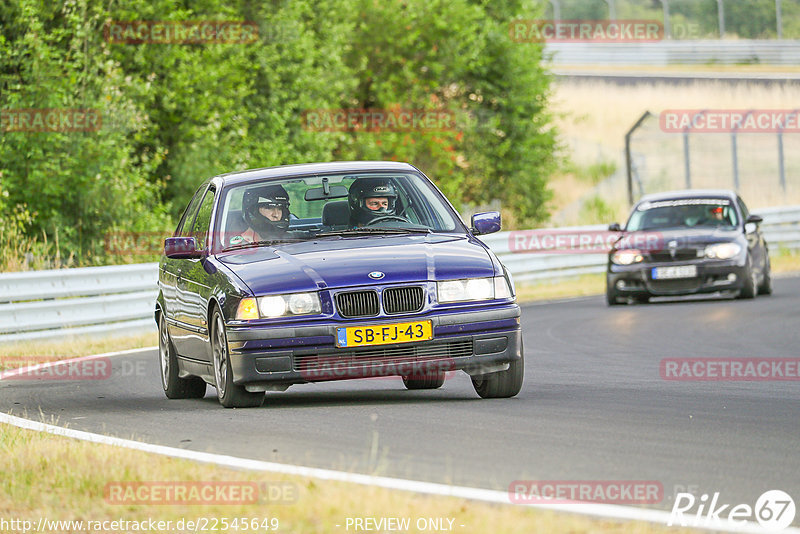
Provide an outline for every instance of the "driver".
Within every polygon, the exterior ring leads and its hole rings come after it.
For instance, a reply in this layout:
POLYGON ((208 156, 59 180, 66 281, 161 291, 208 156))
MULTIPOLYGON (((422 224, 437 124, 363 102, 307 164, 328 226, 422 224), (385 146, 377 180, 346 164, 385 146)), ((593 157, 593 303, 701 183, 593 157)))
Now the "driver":
POLYGON ((244 193, 242 203, 244 221, 248 224, 248 228, 242 233, 231 238, 230 244, 234 245, 249 242, 254 242, 285 237, 289 224, 289 197, 285 189, 280 185, 275 184, 249 190, 244 193))
POLYGON ((380 178, 359 178, 352 183, 349 189, 348 200, 350 211, 350 222, 353 227, 359 227, 366 226, 371 222, 383 217, 396 217, 396 211, 397 191, 390 181, 380 178))

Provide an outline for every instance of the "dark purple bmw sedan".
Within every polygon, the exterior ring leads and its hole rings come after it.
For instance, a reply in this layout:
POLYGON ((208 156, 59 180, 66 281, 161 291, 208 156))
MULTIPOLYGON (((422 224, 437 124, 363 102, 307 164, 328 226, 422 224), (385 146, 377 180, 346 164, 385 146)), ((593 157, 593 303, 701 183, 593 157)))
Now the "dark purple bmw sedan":
POLYGON ((410 164, 394 162, 337 162, 276 167, 219 175, 205 182, 190 201, 172 238, 167 238, 161 262, 155 316, 159 329, 159 354, 163 389, 169 398, 203 398, 207 384, 214 386, 224 407, 260 406, 267 391, 283 391, 293 384, 357 378, 400 376, 408 390, 441 388, 448 373, 461 370, 470 375, 477 394, 484 398, 512 397, 521 390, 524 370, 519 308, 510 274, 478 236, 500 230, 499 212, 475 214, 468 228, 450 203, 422 172, 410 164))

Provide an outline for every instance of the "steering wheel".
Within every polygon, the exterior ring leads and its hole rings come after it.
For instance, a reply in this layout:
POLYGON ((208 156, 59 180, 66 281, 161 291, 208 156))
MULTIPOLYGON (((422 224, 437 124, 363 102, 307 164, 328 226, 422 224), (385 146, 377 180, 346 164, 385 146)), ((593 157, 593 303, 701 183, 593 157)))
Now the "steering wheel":
POLYGON ((402 216, 396 215, 389 215, 385 216, 378 217, 364 224, 364 226, 370 226, 378 222, 389 220, 398 220, 403 222, 410 223, 411 221, 406 218, 402 216))

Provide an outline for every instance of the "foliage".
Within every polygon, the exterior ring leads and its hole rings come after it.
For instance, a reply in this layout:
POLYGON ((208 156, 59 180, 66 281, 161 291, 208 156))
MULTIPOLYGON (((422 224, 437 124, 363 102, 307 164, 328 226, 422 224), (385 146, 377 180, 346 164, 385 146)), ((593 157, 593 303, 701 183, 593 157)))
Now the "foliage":
MULTIPOLYGON (((74 132, 2 131, 0 138, 0 186, 6 194, 0 205, 4 237, 52 244, 58 234, 57 252, 81 266, 137 260, 107 250, 107 235, 122 232, 161 232, 171 230, 194 190, 209 176, 235 170, 301 162, 358 159, 389 159, 409 161, 425 171, 456 204, 482 204, 497 198, 516 223, 527 224, 546 218, 546 180, 554 165, 555 136, 547 110, 549 80, 540 64, 541 45, 513 43, 507 33, 509 20, 541 16, 516 1, 432 0, 306 0, 262 2, 251 0, 204 0, 190 3, 172 0, 102 2, 98 0, 12 0, 0 3, 0 110, 82 108, 96 111, 103 120, 99 130, 74 132), (255 43, 187 44, 120 44, 109 41, 103 31, 111 21, 250 21, 259 28, 255 43), (441 131, 314 131, 302 122, 305 111, 343 108, 450 110, 457 119, 455 127, 441 131)), ((50 246, 34 250, 33 255, 56 254, 50 246)), ((4 256, 18 256, 4 241, 4 256)), ((17 268, 11 260, 0 263, 2 269, 17 268)))

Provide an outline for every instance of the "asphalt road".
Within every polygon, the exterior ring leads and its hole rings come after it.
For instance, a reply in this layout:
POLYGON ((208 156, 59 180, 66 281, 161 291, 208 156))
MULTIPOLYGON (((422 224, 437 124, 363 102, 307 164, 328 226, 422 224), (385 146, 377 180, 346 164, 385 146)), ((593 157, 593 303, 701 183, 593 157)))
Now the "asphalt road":
POLYGON ((653 507, 671 509, 675 486, 692 486, 695 494, 720 492, 723 502, 753 504, 766 489, 783 489, 800 502, 800 382, 694 382, 662 380, 658 365, 664 357, 797 357, 800 332, 800 277, 775 280, 775 295, 750 301, 705 299, 608 308, 600 297, 524 306, 522 318, 526 363, 525 387, 515 399, 479 400, 466 374, 455 374, 439 391, 407 392, 398 378, 294 386, 284 393, 269 393, 261 409, 228 410, 220 407, 210 386, 204 400, 169 400, 162 394, 155 351, 112 358, 114 371, 108 380, 74 381, 0 381, 0 409, 8 413, 52 421, 74 428, 165 445, 286 463, 503 490, 514 480, 657 480, 664 485, 664 500, 653 507))

